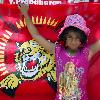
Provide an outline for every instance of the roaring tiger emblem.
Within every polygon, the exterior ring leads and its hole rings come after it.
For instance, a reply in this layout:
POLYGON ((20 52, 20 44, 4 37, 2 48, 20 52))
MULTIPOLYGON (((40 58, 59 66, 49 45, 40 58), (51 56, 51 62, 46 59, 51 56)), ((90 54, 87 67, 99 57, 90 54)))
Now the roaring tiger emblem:
POLYGON ((27 41, 23 43, 22 44, 17 42, 16 45, 18 49, 15 52, 15 60, 14 58, 16 65, 16 72, 14 72, 9 75, 3 79, 0 83, 0 87, 2 88, 2 87, 6 89, 5 91, 7 91, 9 89, 15 89, 19 86, 18 85, 22 83, 23 81, 28 80, 34 81, 40 78, 45 75, 46 75, 46 79, 49 81, 51 81, 55 83, 56 81, 55 65, 54 56, 55 55, 51 54, 44 50, 44 48, 39 45, 34 39, 27 41))
POLYGON ((54 55, 49 53, 45 51, 43 47, 41 47, 35 40, 31 40, 26 42, 24 42, 20 47, 20 44, 18 43, 16 43, 19 49, 20 50, 16 51, 15 56, 16 54, 15 58, 15 62, 17 63, 16 69, 17 67, 17 70, 20 74, 21 79, 24 80, 37 80, 35 79, 39 78, 45 74, 47 74, 47 78, 48 77, 54 81, 56 81, 55 78, 55 66, 54 57, 53 57, 54 55))

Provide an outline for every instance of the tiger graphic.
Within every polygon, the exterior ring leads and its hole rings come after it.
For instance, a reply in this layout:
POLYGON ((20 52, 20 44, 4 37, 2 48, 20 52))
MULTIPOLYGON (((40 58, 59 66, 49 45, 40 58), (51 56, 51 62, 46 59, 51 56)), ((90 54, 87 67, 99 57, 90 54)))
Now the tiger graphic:
POLYGON ((49 53, 48 52, 44 50, 44 48, 39 45, 34 39, 27 41, 23 43, 20 43, 16 42, 16 45, 18 49, 16 50, 14 56, 15 54, 15 58, 14 60, 16 64, 16 72, 14 72, 9 75, 3 79, 0 83, 0 87, 6 88, 6 90, 9 89, 14 89, 18 87, 18 85, 22 83, 23 81, 28 80, 34 81, 40 78, 44 75, 46 75, 48 81, 51 81, 56 82, 56 78, 55 65, 54 55, 49 53))

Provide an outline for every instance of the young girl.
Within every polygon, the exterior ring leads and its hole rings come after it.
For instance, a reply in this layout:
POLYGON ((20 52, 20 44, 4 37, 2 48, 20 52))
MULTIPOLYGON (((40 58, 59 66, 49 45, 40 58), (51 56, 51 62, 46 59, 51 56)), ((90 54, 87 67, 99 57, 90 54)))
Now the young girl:
POLYGON ((57 94, 55 100, 88 100, 86 88, 87 78, 88 63, 92 56, 100 50, 100 40, 99 40, 95 43, 89 47, 87 44, 87 36, 88 36, 90 32, 89 28, 87 28, 86 23, 82 16, 81 16, 77 14, 67 16, 66 20, 65 21, 64 26, 61 30, 59 37, 59 41, 60 40, 64 42, 64 45, 59 44, 55 44, 48 41, 43 37, 40 35, 38 31, 32 23, 28 14, 28 10, 29 8, 28 6, 23 4, 19 4, 19 6, 18 6, 21 12, 24 16, 26 21, 27 27, 32 36, 39 44, 45 48, 45 50, 46 50, 55 55, 56 65, 57 88, 57 94))

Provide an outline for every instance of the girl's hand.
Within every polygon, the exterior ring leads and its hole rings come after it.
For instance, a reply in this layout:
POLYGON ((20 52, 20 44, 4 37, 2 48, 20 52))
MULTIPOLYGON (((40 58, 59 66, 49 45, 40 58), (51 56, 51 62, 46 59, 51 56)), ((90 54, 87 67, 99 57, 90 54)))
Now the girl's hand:
POLYGON ((20 3, 18 6, 19 9, 24 16, 27 15, 29 9, 29 5, 23 4, 20 3))

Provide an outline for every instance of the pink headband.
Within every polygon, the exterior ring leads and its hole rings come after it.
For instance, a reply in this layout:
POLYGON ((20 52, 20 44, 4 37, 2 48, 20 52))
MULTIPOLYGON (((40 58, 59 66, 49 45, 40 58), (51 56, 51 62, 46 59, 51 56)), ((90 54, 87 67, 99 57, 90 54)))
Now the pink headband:
POLYGON ((66 27, 72 26, 76 27, 85 32, 86 35, 88 36, 90 32, 90 29, 88 27, 87 29, 86 22, 83 17, 77 14, 73 14, 75 15, 71 15, 67 16, 66 20, 65 18, 64 26, 62 27, 60 33, 59 31, 60 35, 66 27))

